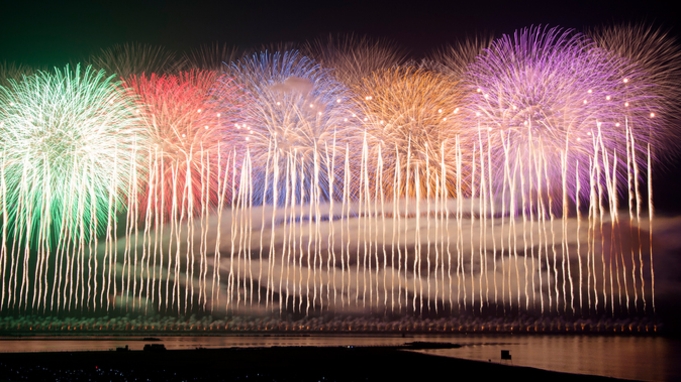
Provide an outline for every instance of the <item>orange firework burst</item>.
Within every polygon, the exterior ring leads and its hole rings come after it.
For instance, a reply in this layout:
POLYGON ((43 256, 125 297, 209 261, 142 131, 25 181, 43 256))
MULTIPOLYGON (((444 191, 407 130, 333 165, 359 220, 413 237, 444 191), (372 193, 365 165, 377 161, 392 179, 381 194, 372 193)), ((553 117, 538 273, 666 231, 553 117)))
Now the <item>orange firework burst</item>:
POLYGON ((381 187, 385 193, 397 197, 443 194, 456 195, 457 177, 461 175, 461 169, 466 158, 461 153, 460 147, 468 147, 459 136, 461 130, 457 120, 461 95, 456 83, 444 76, 428 70, 411 67, 396 67, 375 72, 372 76, 365 78, 355 90, 361 96, 359 100, 364 116, 364 123, 370 138, 368 157, 372 162, 370 167, 383 179, 377 179, 375 187, 381 187))
POLYGON ((127 83, 139 97, 139 101, 151 140, 151 145, 148 151, 148 174, 139 201, 139 211, 142 216, 159 215, 165 220, 172 218, 179 219, 204 213, 215 207, 221 192, 230 187, 221 187, 225 179, 230 179, 224 174, 229 153, 228 131, 234 123, 238 107, 238 87, 221 85, 221 97, 226 97, 229 89, 232 97, 231 108, 227 108, 225 101, 219 107, 212 99, 211 90, 217 79, 217 73, 210 71, 190 71, 174 75, 132 76, 127 83))

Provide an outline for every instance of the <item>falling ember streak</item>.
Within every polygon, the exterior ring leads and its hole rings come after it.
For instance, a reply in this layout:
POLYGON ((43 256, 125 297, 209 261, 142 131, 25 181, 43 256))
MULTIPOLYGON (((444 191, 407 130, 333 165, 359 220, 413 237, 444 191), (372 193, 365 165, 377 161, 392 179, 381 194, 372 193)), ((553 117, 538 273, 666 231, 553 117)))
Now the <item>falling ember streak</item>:
POLYGON ((653 261, 653 218, 654 214, 653 201, 652 173, 651 160, 651 148, 648 144, 647 150, 648 190, 648 203, 649 225, 649 252, 650 258, 651 280, 651 300, 653 311, 654 313, 656 309, 655 304, 655 281, 653 261))

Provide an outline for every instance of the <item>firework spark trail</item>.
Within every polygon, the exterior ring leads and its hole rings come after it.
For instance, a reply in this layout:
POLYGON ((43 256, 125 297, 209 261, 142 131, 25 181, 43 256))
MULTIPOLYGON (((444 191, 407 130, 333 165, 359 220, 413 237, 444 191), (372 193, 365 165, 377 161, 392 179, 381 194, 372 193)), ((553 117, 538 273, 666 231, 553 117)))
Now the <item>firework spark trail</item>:
POLYGON ((478 248, 480 272, 479 279, 480 312, 482 313, 485 305, 488 301, 488 288, 487 265, 486 253, 487 251, 486 241, 487 229, 487 219, 486 208, 487 204, 486 197, 487 180, 486 173, 485 154, 481 143, 480 134, 478 134, 478 142, 480 150, 478 157, 480 161, 480 179, 479 184, 480 190, 478 195, 480 213, 479 232, 478 231, 479 239, 478 248), (485 279, 485 288, 483 288, 483 276, 485 279), (486 295, 483 299, 483 290, 486 290, 486 295))
MULTIPOLYGON (((457 223, 457 267, 456 271, 457 273, 457 303, 459 309, 461 309, 461 299, 462 289, 463 289, 464 303, 465 307, 466 286, 465 281, 465 276, 463 268, 463 231, 462 224, 463 204, 462 206, 463 198, 457 198, 457 211, 456 215, 457 223), (463 288, 462 287, 462 277, 463 279, 463 288)), ((462 162, 459 148, 460 144, 459 136, 456 136, 456 143, 457 152, 456 159, 456 168, 457 172, 460 172, 462 162)), ((457 195, 461 195, 462 187, 461 176, 457 176, 456 187, 457 195)))
MULTIPOLYGON (((451 235, 447 234, 446 246, 447 260, 447 274, 449 291, 448 296, 449 307, 453 309, 453 290, 452 267, 451 235)), ((442 188, 442 196, 445 207, 444 213, 445 217, 445 232, 450 233, 450 213, 445 192, 445 186, 444 181, 446 178, 446 170, 443 165, 442 173, 443 172, 442 178, 443 183, 442 188)), ((457 175, 456 188, 457 194, 460 190, 459 189, 460 177, 457 175)), ((458 160, 458 154, 457 157, 456 162, 457 174, 459 169, 458 160)), ((458 136, 455 141, 455 147, 458 147, 458 136)), ((445 284, 443 279, 443 289, 445 284)), ((444 164, 444 159, 441 160, 444 164)))
MULTIPOLYGON (((8 292, 5 282, 7 275, 8 258, 7 245, 7 233, 8 229, 7 220, 8 222, 7 204, 5 198, 7 190, 4 171, 5 167, 5 157, 3 149, 2 160, 2 164, 0 168, 0 200, 2 207, 2 248, 0 249, 1 269, 1 280, 3 280, 3 286, 2 291, 0 294, 0 310, 4 308, 5 302, 5 296, 8 292)), ((10 262, 10 268, 12 265, 10 262)))
MULTIPOLYGON (((350 221, 349 217, 350 213, 350 203, 349 188, 345 187, 343 190, 343 197, 342 201, 343 209, 343 216, 346 217, 346 223, 344 226, 341 222, 341 243, 345 242, 347 244, 341 246, 341 256, 342 260, 341 265, 341 271, 343 275, 347 274, 348 275, 347 279, 348 287, 347 295, 349 295, 350 265, 350 240, 346 240, 350 232, 350 221)), ((344 182, 347 184, 350 180, 350 158, 349 145, 346 144, 344 167, 344 182)), ((346 277, 342 277, 341 290, 341 307, 345 307, 345 300, 346 292, 345 287, 346 281, 346 277)))
MULTIPOLYGON (((470 265, 471 287, 471 305, 472 309, 475 309, 475 291, 474 262, 475 244, 474 238, 475 220, 474 199, 470 204, 470 218, 471 222, 470 233, 470 265)), ((476 150, 478 147, 474 144, 472 152, 471 186, 471 197, 475 199, 476 193, 476 184, 475 180, 476 170, 476 150)), ((464 296, 464 308, 466 308, 466 296, 464 296)))
MULTIPOLYGON (((266 309, 271 299, 274 306, 273 297, 274 299, 274 281, 273 277, 275 262, 274 264, 275 248, 275 235, 271 235, 270 242, 270 251, 268 257, 268 273, 271 275, 268 279, 267 293, 266 296, 270 296, 266 303, 266 309)), ((277 153, 275 152, 272 159, 273 167, 273 185, 274 189, 278 189, 279 173, 279 161, 276 157, 277 153)), ((273 196, 272 205, 273 210, 272 215, 271 226, 275 227, 275 217, 279 203, 278 198, 279 193, 275 193, 273 196)), ((285 249, 285 245, 282 245, 282 249, 285 249)), ((272 309, 274 309, 273 305, 272 309)))
POLYGON ((654 313, 656 309, 655 302, 655 282, 653 260, 653 219, 654 215, 653 198, 652 176, 651 157, 651 148, 649 144, 647 147, 647 166, 648 172, 647 176, 648 196, 649 243, 650 268, 651 278, 651 304, 654 313))
MULTIPOLYGON (((330 249, 331 253, 327 261, 327 277, 332 276, 333 296, 333 306, 337 305, 337 282, 336 277, 337 265, 335 243, 335 229, 333 229, 328 239, 327 245, 330 249), (333 263, 333 274, 329 276, 329 271, 332 267, 333 263)), ((327 170, 330 174, 329 185, 330 193, 330 211, 334 211, 334 201, 335 201, 333 193, 334 187, 334 183, 336 179, 335 173, 331 169, 335 167, 337 152, 334 152, 331 158, 329 160, 329 151, 327 145, 325 152, 327 158, 326 161, 329 167, 327 170)), ((334 214, 329 214, 329 224, 332 228, 334 225, 334 214)), ((330 284, 327 284, 327 300, 331 300, 329 293, 330 284)))
MULTIPOLYGON (((401 298, 402 288, 402 279, 401 275, 402 265, 402 253, 401 246, 397 245, 398 257, 398 268, 397 272, 398 282, 398 294, 397 298, 398 304, 398 310, 402 311, 402 302, 401 298)), ((401 184, 401 168, 402 168, 399 164, 400 157, 398 156, 396 157, 397 165, 397 170, 395 173, 394 179, 395 189, 397 184, 401 184)), ((397 222, 396 226, 397 234, 397 241, 393 241, 393 243, 400 243, 400 237, 402 232, 401 227, 401 219, 400 214, 397 214, 397 222)), ((396 211, 399 204, 399 198, 393 198, 394 202, 394 207, 396 211)), ((405 270, 405 276, 406 274, 406 268, 405 270)), ((406 251, 405 254, 406 257, 406 251)))
MULTIPOLYGON (((575 175, 575 207, 577 223, 577 227, 576 230, 578 239, 577 242, 577 250, 579 273, 579 313, 584 315, 583 290, 584 286, 583 281, 583 271, 581 245, 581 229, 582 213, 580 207, 580 199, 581 183, 578 175, 575 175)), ((579 161, 576 164, 576 174, 579 174, 579 161)), ((587 258, 587 267, 588 265, 588 256, 587 258)), ((588 288, 586 293, 589 293, 588 288)))
MULTIPOLYGON (((562 261, 563 273, 565 273, 566 263, 566 258, 569 258, 569 249, 567 235, 568 237, 568 221, 569 207, 568 202, 567 175, 566 171, 567 167, 565 163, 566 154, 563 153, 562 158, 563 174, 561 179, 563 187, 562 204, 562 238, 561 242, 562 256, 562 261)), ((572 314, 575 314, 575 309, 574 286, 569 260, 567 264, 567 269, 570 286, 569 288, 570 292, 570 305, 572 314)), ((578 260, 580 264, 580 273, 581 271, 581 254, 577 251, 578 260)), ((576 194, 580 194, 577 190, 580 186, 576 184, 575 188, 576 194)), ((577 237, 579 238, 579 225, 577 231, 577 237)), ((564 300, 565 302, 567 297, 565 295, 564 300)), ((563 289, 565 290, 565 280, 563 289)), ((567 311, 567 305, 564 310, 567 311)), ((579 246, 579 239, 577 241, 579 246)))
MULTIPOLYGON (((366 208, 369 203, 367 199, 369 192, 369 182, 368 167, 367 163, 368 159, 368 147, 366 137, 362 147, 362 155, 360 167, 358 200, 359 208, 358 225, 358 229, 361 234, 363 240, 357 240, 357 246, 356 250, 358 255, 362 253, 364 269, 363 278, 363 283, 366 287, 366 263, 367 255, 366 240, 368 220, 367 215, 366 208), (364 242, 364 248, 361 247, 362 241, 364 242)), ((355 301, 360 301, 359 296, 360 290, 359 286, 360 282, 360 262, 358 257, 357 264, 355 281, 357 285, 355 296, 355 301)), ((366 306, 366 288, 364 291, 362 300, 364 309, 366 306)))
MULTIPOLYGON (((496 213, 495 208, 494 193, 492 185, 493 183, 491 166, 492 166, 491 152, 489 142, 489 134, 485 134, 488 142, 487 147, 488 147, 487 154, 487 164, 489 166, 487 173, 488 176, 487 183, 488 194, 487 195, 489 203, 490 211, 489 215, 491 219, 492 240, 493 254, 493 267, 494 299, 495 309, 498 309, 498 297, 497 272, 497 242, 495 230, 496 225, 495 222, 495 217, 496 213)), ((503 211, 502 213, 502 228, 500 232, 503 237, 503 211)), ((503 265, 503 251, 501 256, 503 265)), ((503 276, 502 278, 502 284, 503 282, 503 276)))
POLYGON ((587 257, 588 265, 590 265, 587 283, 589 292, 588 297, 589 307, 590 311, 592 307, 591 300, 591 286, 593 282, 593 307, 594 311, 598 311, 598 296, 596 275, 597 276, 595 260, 595 254, 596 250, 595 246, 596 238, 596 188, 594 180, 594 174, 595 170, 594 161, 589 157, 589 170, 590 174, 589 183, 589 190, 588 229, 588 237, 587 241, 589 247, 587 257))
MULTIPOLYGON (((627 189, 626 193, 629 215, 629 234, 631 238, 635 237, 634 230, 634 215, 636 212, 634 208, 634 190, 632 189, 634 186, 632 177, 634 173, 632 158, 631 146, 633 142, 631 142, 631 134, 627 134, 627 164, 626 162, 627 170, 627 189)), ((630 250, 632 269, 631 273, 634 296, 634 302, 633 302, 636 312, 639 308, 638 303, 637 272, 637 267, 636 263, 635 250, 634 246, 631 246, 630 250)))
MULTIPOLYGON (((258 285, 262 285, 263 257, 264 244, 265 224, 266 219, 265 212, 265 208, 262 208, 261 223, 260 239, 259 252, 259 260, 260 264, 258 276, 258 285)), ((268 185, 269 175, 272 158, 269 154, 266 162, 265 173, 266 174, 264 192, 266 192, 268 185)), ((261 292, 258 295, 258 305, 261 301, 261 292)), ((268 275, 270 271, 271 265, 272 264, 268 264, 268 275)), ((268 279, 267 287, 269 292, 269 277, 268 279)), ((277 211, 273 211, 273 217, 277 211)), ((271 260, 268 256, 268 261, 271 262, 271 260)), ((263 195, 263 199, 265 199, 266 195, 263 195)), ((268 298, 269 294, 266 294, 266 298, 268 298)), ((276 202, 272 204, 276 206, 276 202)), ((272 227, 274 227, 274 223, 272 223, 272 227)), ((277 185, 274 185, 275 190, 277 185)))
MULTIPOLYGON (((376 195, 375 199, 380 200, 381 220, 381 228, 382 236, 381 236, 383 260, 383 285, 384 295, 383 304, 387 307, 388 292, 387 283, 387 277, 388 273, 387 268, 388 260, 387 262, 386 239, 386 223, 385 204, 386 204, 384 191, 382 187, 378 187, 376 190, 376 195), (377 196, 380 195, 380 198, 377 196)), ((378 184, 383 184, 383 158, 379 149, 377 162, 376 183, 378 184)), ((377 260, 377 270, 380 265, 377 260)), ((378 257, 378 250, 377 255, 378 257)))
MULTIPOLYGON (((634 185, 635 205, 636 222, 637 232, 638 253, 639 263, 641 290, 641 295, 643 306, 643 312, 645 312, 647 303, 646 299, 645 288, 643 253, 641 237, 641 209, 642 199, 640 194, 639 183, 640 176, 637 161, 632 161, 634 185)), ((632 149, 631 157, 635 155, 635 153, 632 149)), ((634 144, 633 137, 631 137, 632 144, 634 144)))

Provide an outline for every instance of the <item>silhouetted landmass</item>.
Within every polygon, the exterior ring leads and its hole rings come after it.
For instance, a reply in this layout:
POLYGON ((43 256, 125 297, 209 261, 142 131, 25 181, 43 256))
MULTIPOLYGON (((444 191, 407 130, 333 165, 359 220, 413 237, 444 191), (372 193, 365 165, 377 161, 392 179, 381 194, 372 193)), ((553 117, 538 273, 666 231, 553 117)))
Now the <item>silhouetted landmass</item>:
POLYGON ((0 356, 0 381, 43 380, 76 381, 293 381, 398 381, 403 380, 424 381, 453 380, 457 378, 492 380, 533 380, 570 381, 576 378, 586 381, 613 381, 611 378, 559 373, 524 367, 518 367, 428 355, 400 350, 400 347, 356 347, 352 348, 336 347, 273 347, 259 348, 180 350, 161 352, 128 351, 124 352, 7 353, 0 356))

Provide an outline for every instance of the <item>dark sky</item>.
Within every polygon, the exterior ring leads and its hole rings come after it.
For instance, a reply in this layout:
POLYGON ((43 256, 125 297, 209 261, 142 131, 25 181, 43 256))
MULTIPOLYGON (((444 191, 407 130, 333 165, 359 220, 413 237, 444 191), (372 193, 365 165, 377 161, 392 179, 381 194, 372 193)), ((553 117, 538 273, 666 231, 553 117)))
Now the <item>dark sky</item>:
MULTIPOLYGON (((456 0, 433 1, 427 0, 412 0, 408 2, 355 0, 310 2, 234 0, 202 0, 190 1, 168 0, 74 0, 70 1, 48 0, 0 0, 0 61, 13 61, 34 65, 49 66, 80 61, 90 53, 117 43, 140 42, 163 45, 174 50, 188 49, 204 43, 219 42, 246 47, 286 41, 305 41, 335 33, 350 33, 390 39, 412 52, 416 58, 442 45, 478 33, 512 33, 515 29, 535 24, 547 24, 579 29, 610 23, 629 22, 643 22, 667 29, 675 36, 681 36, 679 24, 681 12, 673 8, 670 1, 593 0, 567 1, 550 0, 530 1, 470 0, 463 2, 456 0)), ((657 173, 655 186, 656 202, 662 209, 675 213, 681 213, 681 154, 676 161, 665 164, 666 169, 657 173)))
POLYGON ((90 0, 70 1, 48 0, 0 0, 0 60, 52 65, 78 59, 91 52, 112 44, 136 41, 163 45, 178 50, 194 47, 204 42, 222 42, 246 46, 285 41, 305 41, 334 32, 350 32, 391 39, 409 49, 417 56, 448 42, 480 32, 509 33, 515 29, 533 24, 559 25, 578 29, 610 22, 629 21, 644 21, 672 29, 674 34, 680 34, 675 24, 681 17, 681 13, 660 1, 566 1, 546 0, 525 2, 519 1, 450 0, 446 1, 411 0, 407 2, 389 1, 323 1, 311 2, 234 0, 192 1, 165 0, 113 1, 90 0))

